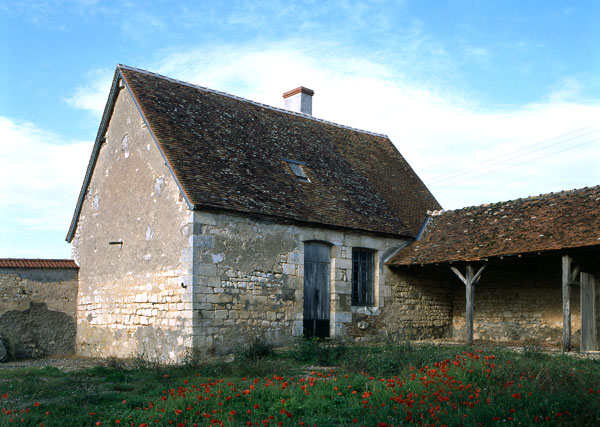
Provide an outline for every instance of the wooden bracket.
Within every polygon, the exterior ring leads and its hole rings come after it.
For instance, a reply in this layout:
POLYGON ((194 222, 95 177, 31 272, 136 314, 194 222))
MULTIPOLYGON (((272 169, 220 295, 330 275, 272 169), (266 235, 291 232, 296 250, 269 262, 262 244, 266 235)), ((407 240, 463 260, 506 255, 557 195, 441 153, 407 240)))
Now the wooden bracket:
POLYGON ((466 341, 468 345, 473 345, 473 329, 474 307, 474 286, 480 279, 483 272, 487 265, 486 261, 475 274, 472 264, 468 263, 466 267, 466 277, 462 275, 460 271, 455 266, 450 266, 451 269, 463 283, 466 287, 466 304, 465 308, 466 336, 466 341))
POLYGON ((473 276, 472 272, 472 268, 470 264, 467 265, 467 278, 465 278, 459 270, 455 266, 450 266, 451 269, 457 276, 465 285, 473 285, 477 283, 480 279, 483 272, 487 265, 486 261, 473 276), (469 269, 471 269, 471 277, 469 280, 469 269))

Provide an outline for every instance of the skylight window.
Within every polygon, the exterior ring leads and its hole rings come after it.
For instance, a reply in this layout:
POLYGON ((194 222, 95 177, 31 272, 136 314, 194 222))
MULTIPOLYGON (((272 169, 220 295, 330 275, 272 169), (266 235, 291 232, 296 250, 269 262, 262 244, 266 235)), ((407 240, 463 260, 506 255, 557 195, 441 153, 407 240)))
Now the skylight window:
POLYGON ((307 182, 311 182, 310 181, 304 170, 303 166, 305 166, 307 162, 303 162, 282 158, 282 160, 286 161, 291 170, 297 178, 299 180, 307 182))

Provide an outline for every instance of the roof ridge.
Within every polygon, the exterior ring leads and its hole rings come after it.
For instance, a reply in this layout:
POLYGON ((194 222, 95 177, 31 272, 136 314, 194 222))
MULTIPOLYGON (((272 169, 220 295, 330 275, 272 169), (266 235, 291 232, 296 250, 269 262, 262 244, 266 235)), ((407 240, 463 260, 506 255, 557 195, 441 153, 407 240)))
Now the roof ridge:
POLYGON ((308 114, 296 112, 294 111, 262 103, 225 92, 187 82, 157 73, 135 67, 128 66, 123 64, 117 64, 117 68, 133 71, 156 77, 189 87, 224 96, 261 107, 280 112, 305 118, 322 123, 332 125, 337 127, 354 131, 366 134, 390 139, 387 135, 362 129, 360 129, 349 126, 318 118, 308 114))
POLYGON ((518 201, 530 201, 541 198, 553 196, 559 196, 567 193, 576 192, 581 192, 587 190, 600 189, 600 184, 595 186, 578 188, 563 190, 556 192, 551 192, 535 195, 500 201, 496 202, 486 203, 478 205, 467 206, 457 209, 443 210, 437 215, 430 215, 435 216, 444 215, 448 213, 452 213, 472 209, 490 207, 518 201))

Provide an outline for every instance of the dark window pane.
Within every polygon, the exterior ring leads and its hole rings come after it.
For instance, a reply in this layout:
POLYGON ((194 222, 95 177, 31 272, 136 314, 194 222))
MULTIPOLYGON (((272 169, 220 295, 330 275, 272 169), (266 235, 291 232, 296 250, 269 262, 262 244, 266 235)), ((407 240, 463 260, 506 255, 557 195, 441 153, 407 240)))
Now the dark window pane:
POLYGON ((374 251, 368 249, 358 248, 353 248, 352 255, 352 265, 353 269, 352 274, 352 304, 356 306, 361 306, 372 305, 374 302, 374 251))

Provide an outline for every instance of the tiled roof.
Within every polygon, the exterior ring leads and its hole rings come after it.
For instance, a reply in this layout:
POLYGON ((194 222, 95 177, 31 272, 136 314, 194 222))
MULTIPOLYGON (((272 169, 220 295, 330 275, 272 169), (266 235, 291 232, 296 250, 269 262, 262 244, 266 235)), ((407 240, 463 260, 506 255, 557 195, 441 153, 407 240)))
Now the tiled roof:
POLYGON ((79 268, 75 262, 75 261, 68 259, 24 259, 4 258, 0 258, 0 268, 40 268, 77 269, 79 268))
POLYGON ((600 246, 600 186, 547 194, 534 197, 448 211, 432 216, 420 240, 414 242, 400 251, 388 264, 395 265, 428 264, 455 261, 472 261, 501 256, 594 246, 600 246))
MULTIPOLYGON (((115 83, 121 76, 139 108, 189 204, 196 209, 220 209, 282 218, 288 220, 396 235, 415 236, 426 217, 426 210, 439 208, 439 204, 405 160, 386 136, 358 130, 320 120, 307 115, 268 106, 126 66, 117 66, 115 83), (302 166, 311 182, 298 181, 283 158, 306 163, 302 166)), ((111 112, 109 99, 99 138, 111 112)), ((73 236, 79 205, 67 241, 73 236)), ((81 194, 88 189, 85 182, 81 194)), ((112 92, 119 92, 114 83, 112 92)), ((95 160, 90 163, 91 171, 95 160)))

